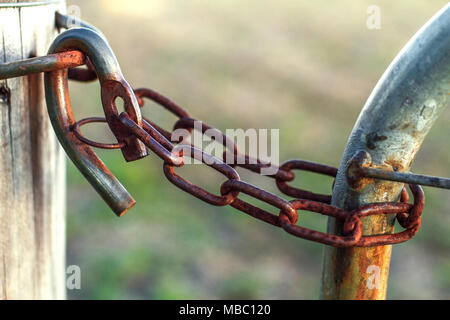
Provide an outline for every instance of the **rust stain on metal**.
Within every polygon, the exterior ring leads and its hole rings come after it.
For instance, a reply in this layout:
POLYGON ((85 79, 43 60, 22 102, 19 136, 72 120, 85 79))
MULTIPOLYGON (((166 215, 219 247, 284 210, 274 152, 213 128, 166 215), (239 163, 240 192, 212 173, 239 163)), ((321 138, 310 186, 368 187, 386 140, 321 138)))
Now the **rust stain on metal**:
POLYGON ((68 51, 55 54, 58 64, 58 66, 62 68, 63 69, 68 68, 72 68, 77 66, 84 65, 86 61, 85 56, 82 51, 73 50, 72 51, 68 51))
POLYGON ((391 167, 391 170, 396 171, 403 171, 404 167, 403 162, 392 158, 388 159, 387 158, 384 162, 386 165, 391 167))

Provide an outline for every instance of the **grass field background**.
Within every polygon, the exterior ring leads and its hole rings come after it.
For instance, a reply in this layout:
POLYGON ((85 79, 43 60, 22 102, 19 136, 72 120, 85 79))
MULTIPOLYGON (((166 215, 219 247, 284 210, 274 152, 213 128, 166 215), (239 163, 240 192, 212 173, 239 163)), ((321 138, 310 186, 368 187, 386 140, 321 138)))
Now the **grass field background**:
MULTIPOLYGON (((338 166, 349 134, 362 107, 374 86, 391 61, 408 40, 446 1, 431 0, 361 1, 285 1, 265 0, 163 1, 85 0, 68 2, 81 8, 81 18, 99 27, 107 37, 119 60, 125 76, 133 87, 148 87, 158 90, 189 110, 192 116, 218 128, 280 128, 280 160, 305 159, 338 166), (366 29, 367 7, 373 3, 381 8, 381 30, 366 29)), ((263 299, 316 299, 319 295, 323 246, 295 238, 278 229, 259 222, 230 208, 217 208, 201 202, 176 188, 164 178, 161 161, 153 155, 134 163, 125 163, 119 151, 99 151, 103 160, 137 200, 137 205, 122 218, 116 218, 72 164, 68 164, 68 264, 80 265, 82 273, 82 289, 69 291, 69 297, 75 299, 229 299, 240 298, 263 299)), ((420 232, 411 242, 394 246, 388 294, 391 299, 450 298, 450 204, 448 192, 426 188, 427 203, 420 232)), ((448 133, 450 113, 446 111, 431 131, 413 166, 415 172, 448 176, 450 167, 448 133)), ((87 84, 71 84, 71 99, 77 118, 102 115, 98 83, 87 84)), ((216 193, 223 178, 209 169, 190 166, 178 172, 216 193)), ((318 192, 331 193, 331 180, 320 176, 298 173, 295 184, 318 192)), ((169 129, 176 119, 152 103, 147 103, 144 114, 169 129)), ((300 224, 325 232, 326 218, 307 213, 300 216, 300 224)), ((240 171, 243 179, 278 194, 274 181, 240 171)), ((110 140, 106 126, 86 126, 87 136, 103 141, 110 140)))

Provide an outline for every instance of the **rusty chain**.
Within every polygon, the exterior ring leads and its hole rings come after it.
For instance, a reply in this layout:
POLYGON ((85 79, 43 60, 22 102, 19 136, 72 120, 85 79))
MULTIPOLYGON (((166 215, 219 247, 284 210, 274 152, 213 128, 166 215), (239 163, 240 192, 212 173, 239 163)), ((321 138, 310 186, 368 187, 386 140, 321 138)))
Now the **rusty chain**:
MULTIPOLYGON (((407 241, 419 231, 425 199, 422 188, 417 185, 409 185, 414 198, 414 203, 410 204, 407 190, 403 189, 399 203, 376 203, 359 208, 349 212, 330 205, 331 196, 318 194, 287 185, 296 178, 293 170, 307 171, 332 177, 336 176, 337 168, 317 163, 300 160, 291 160, 276 168, 276 173, 270 176, 275 179, 276 184, 281 192, 296 199, 289 201, 242 180, 234 167, 238 166, 259 174, 262 168, 272 166, 257 159, 251 161, 249 156, 240 152, 236 144, 227 136, 216 129, 202 122, 202 132, 204 133, 211 129, 223 136, 224 146, 233 146, 232 151, 225 151, 221 160, 191 145, 171 144, 171 132, 162 128, 148 119, 143 118, 143 126, 138 126, 125 111, 119 116, 122 126, 141 141, 159 157, 164 161, 163 170, 166 177, 172 184, 199 199, 214 206, 224 206, 228 205, 257 219, 278 227, 297 237, 336 247, 362 247, 392 244, 407 241), (224 175, 228 179, 220 185, 220 195, 215 195, 188 181, 176 173, 175 168, 184 165, 184 160, 187 156, 195 158, 224 175), (342 235, 334 235, 308 229, 297 225, 298 213, 302 210, 313 212, 332 217, 344 222, 342 235), (363 236, 361 219, 368 215, 395 214, 400 225, 406 229, 400 233, 383 235, 363 236), (240 192, 273 206, 279 210, 278 214, 271 213, 239 198, 240 192), (234 160, 231 164, 227 164, 224 159, 231 154, 234 160)), ((149 99, 160 105, 180 119, 173 125, 174 130, 182 128, 192 130, 196 119, 191 118, 188 112, 174 102, 155 91, 150 89, 138 89, 134 92, 141 108, 145 105, 144 98, 149 99)), ((121 144, 101 144, 85 138, 79 129, 82 125, 92 122, 105 122, 105 118, 87 118, 75 123, 73 129, 76 135, 81 141, 94 147, 107 149, 120 148, 121 144)))
MULTIPOLYGON (((69 105, 59 114, 49 112, 52 121, 61 121, 69 130, 56 130, 58 136, 67 135, 61 143, 67 150, 75 146, 80 149, 71 159, 90 156, 92 162, 78 167, 87 178, 91 173, 89 166, 97 166, 107 178, 114 177, 89 148, 120 149, 127 161, 139 160, 147 155, 146 147, 163 160, 163 170, 166 177, 172 184, 199 199, 214 206, 230 206, 257 219, 278 227, 297 237, 336 247, 363 247, 393 244, 406 241, 415 235, 420 227, 425 198, 422 188, 414 183, 409 185, 414 201, 410 205, 408 191, 403 188, 399 201, 395 203, 376 203, 364 206, 351 211, 346 211, 331 205, 331 195, 318 194, 290 186, 295 177, 295 170, 306 171, 336 178, 338 168, 302 160, 290 160, 278 167, 270 163, 255 159, 240 151, 235 141, 216 129, 201 121, 201 132, 213 139, 220 136, 225 150, 220 159, 180 140, 172 142, 172 132, 141 116, 139 107, 144 107, 146 98, 157 103, 178 118, 172 129, 185 129, 191 134, 197 121, 183 108, 154 90, 143 88, 132 91, 123 77, 113 54, 103 36, 88 29, 73 29, 64 33, 55 42, 48 56, 25 60, 21 62, 0 66, 0 79, 45 71, 51 94, 46 99, 58 107, 69 100, 61 100, 55 90, 64 90, 67 96, 67 79, 85 82, 100 79, 105 118, 93 117, 75 121, 69 105), (198 160, 225 176, 227 180, 220 185, 220 194, 213 194, 181 177, 174 169, 184 166, 187 157, 198 160), (400 233, 363 236, 362 219, 368 215, 395 214, 398 222, 405 230, 400 233), (296 225, 301 210, 332 217, 343 222, 342 233, 337 235, 320 232, 296 225), (295 200, 288 200, 241 180, 236 166, 261 175, 263 168, 272 168, 276 172, 271 175, 280 191, 295 200), (81 129, 82 125, 106 121, 118 142, 106 144, 93 141, 83 136, 81 129), (241 199, 239 194, 243 194, 277 208, 278 213, 269 212, 241 199), (125 103, 125 111, 119 114, 115 105, 116 97, 121 97, 125 103), (103 45, 103 52, 95 52, 95 45, 103 45), (113 59, 102 59, 104 54, 110 54, 113 59), (86 64, 86 69, 75 68, 86 64)), ((117 181, 119 191, 128 204, 115 210, 121 215, 133 205, 134 201, 117 181)), ((355 167, 352 172, 353 184, 366 177, 362 173, 366 168, 355 167)), ((95 177, 95 182, 101 178, 95 177)))

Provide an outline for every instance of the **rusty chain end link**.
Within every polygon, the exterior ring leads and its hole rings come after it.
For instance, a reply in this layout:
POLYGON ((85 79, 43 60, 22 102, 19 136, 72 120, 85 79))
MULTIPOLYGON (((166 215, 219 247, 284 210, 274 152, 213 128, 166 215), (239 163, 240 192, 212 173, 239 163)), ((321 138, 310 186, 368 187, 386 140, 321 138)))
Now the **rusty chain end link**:
POLYGON ((114 79, 103 81, 101 81, 101 92, 102 102, 106 118, 106 121, 117 140, 119 144, 124 145, 121 149, 123 155, 126 161, 134 161, 146 157, 148 153, 145 146, 142 141, 133 134, 124 124, 121 120, 116 104, 117 99, 122 99, 124 103, 124 108, 130 119, 140 128, 143 126, 143 120, 140 112, 140 108, 137 100, 131 88, 120 73, 119 80, 114 79))
MULTIPOLYGON (((124 100, 125 109, 130 116, 137 125, 143 125, 140 109, 136 98, 131 88, 123 77, 118 63, 113 52, 104 38, 94 31, 84 28, 74 28, 61 33, 54 41, 50 47, 49 54, 55 54, 72 50, 78 50, 88 57, 95 69, 102 87, 102 103, 108 125, 118 140, 118 144, 107 146, 113 148, 120 146, 126 161, 136 160, 147 155, 147 151, 145 145, 122 125, 116 105, 116 98, 119 97, 124 100)), ((45 73, 45 90, 48 113, 55 132, 60 142, 69 157, 80 171, 116 214, 120 216, 127 212, 136 202, 128 192, 108 169, 88 145, 79 140, 79 128, 83 123, 75 123, 68 92, 67 70, 54 70, 45 73)), ((96 118, 95 122, 102 121, 96 118)))
MULTIPOLYGON (((88 69, 69 69, 68 78, 81 81, 89 81, 98 77, 101 83, 103 108, 105 113, 105 118, 87 118, 77 122, 70 118, 68 122, 72 124, 70 129, 75 138, 84 145, 107 149, 121 149, 126 161, 132 161, 147 156, 147 147, 164 161, 163 170, 168 180, 181 189, 210 204, 217 206, 229 205, 255 218, 283 229, 294 236, 336 247, 375 246, 404 242, 414 236, 419 230, 425 199, 421 186, 410 185, 415 204, 409 204, 408 192, 403 188, 399 203, 375 203, 348 212, 330 205, 331 195, 318 194, 289 186, 288 182, 295 180, 294 170, 301 170, 336 177, 337 168, 301 160, 291 160, 278 167, 241 153, 234 141, 218 130, 201 122, 201 132, 208 135, 212 138, 221 137, 225 149, 221 160, 198 149, 191 145, 179 144, 175 146, 172 142, 172 133, 141 116, 139 108, 144 106, 144 99, 152 100, 179 118, 172 129, 186 129, 191 133, 195 128, 196 119, 190 117, 189 113, 174 102, 153 90, 144 88, 132 90, 119 71, 105 74, 103 65, 98 68, 98 56, 92 54, 95 50, 81 50, 86 54, 88 69), (215 195, 187 181, 175 172, 175 167, 184 166, 186 157, 193 158, 223 174, 228 179, 220 186, 220 195, 215 195), (297 225, 298 214, 300 210, 308 211, 335 218, 344 222, 342 235, 329 234, 308 229, 297 225), (276 173, 268 176, 274 179, 279 190, 285 194, 298 199, 287 201, 276 195, 240 180, 239 175, 233 167, 239 167, 261 174, 263 168, 276 167, 276 173), (395 214, 400 225, 407 230, 394 234, 363 236, 361 219, 368 215, 395 214), (83 125, 97 122, 107 122, 118 142, 109 144, 95 142, 83 136, 80 129, 83 125), (240 192, 273 206, 279 210, 278 214, 273 214, 240 199, 240 192), (125 111, 119 115, 115 102, 118 97, 124 100, 125 111)), ((371 179, 362 176, 360 169, 372 165, 369 153, 360 152, 353 157, 347 166, 347 179, 352 188, 357 189, 363 188, 371 179)), ((104 197, 108 204, 112 200, 104 197)), ((100 169, 109 172, 105 167, 100 169)), ((74 49, 73 42, 70 47, 74 49)))

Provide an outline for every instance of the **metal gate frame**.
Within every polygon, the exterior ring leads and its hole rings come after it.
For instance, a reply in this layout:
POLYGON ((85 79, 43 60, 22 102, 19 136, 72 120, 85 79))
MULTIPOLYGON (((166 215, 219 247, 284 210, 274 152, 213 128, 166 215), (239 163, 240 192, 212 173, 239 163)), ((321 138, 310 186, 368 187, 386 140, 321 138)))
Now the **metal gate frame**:
MULTIPOLYGON (((354 183, 347 178, 351 158, 359 153, 362 165, 389 171, 408 172, 415 157, 425 137, 440 114, 449 103, 450 85, 450 4, 447 4, 422 27, 400 52, 382 76, 365 104, 349 138, 340 166, 333 191, 332 204, 348 211, 369 203, 396 201, 404 184, 396 182, 364 178, 354 183)), ((385 299, 392 245, 366 248, 342 248, 326 247, 324 256, 321 297, 325 299, 385 299), (371 286, 367 281, 372 281, 374 276, 378 282, 371 286)), ((363 221, 363 235, 387 234, 393 232, 395 219, 394 215, 365 217, 363 221)), ((340 233, 342 225, 330 217, 328 225, 328 232, 340 233)))

